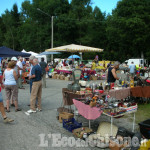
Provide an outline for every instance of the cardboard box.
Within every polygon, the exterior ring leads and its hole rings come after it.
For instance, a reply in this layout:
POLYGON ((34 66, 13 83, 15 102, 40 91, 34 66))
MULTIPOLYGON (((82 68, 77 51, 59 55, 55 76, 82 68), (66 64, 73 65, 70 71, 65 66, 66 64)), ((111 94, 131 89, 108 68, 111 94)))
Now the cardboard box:
POLYGON ((64 75, 60 75, 60 80, 64 80, 65 78, 65 76, 64 75))
POLYGON ((56 75, 55 73, 52 77, 52 79, 56 79, 56 75))
POLYGON ((70 80, 70 77, 65 77, 65 80, 68 81, 70 80))
POLYGON ((91 133, 92 131, 92 129, 90 129, 87 127, 81 127, 83 128, 78 128, 73 130, 73 134, 77 137, 82 139, 83 138, 83 134, 86 133, 91 133))
POLYGON ((69 119, 74 117, 74 114, 66 112, 61 112, 59 115, 59 122, 62 123, 62 120, 65 119, 69 119))
POLYGON ((56 74, 56 79, 60 79, 60 75, 58 74, 56 74))
POLYGON ((96 76, 92 76, 92 80, 97 80, 98 77, 96 76))

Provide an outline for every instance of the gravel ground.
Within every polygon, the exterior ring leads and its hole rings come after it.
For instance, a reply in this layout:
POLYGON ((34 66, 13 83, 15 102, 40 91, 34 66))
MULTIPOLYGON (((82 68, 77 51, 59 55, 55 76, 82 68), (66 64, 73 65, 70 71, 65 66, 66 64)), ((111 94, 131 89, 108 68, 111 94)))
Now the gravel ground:
MULTIPOLYGON (((64 129, 63 130, 62 124, 60 124, 56 118, 57 113, 56 109, 61 106, 62 98, 62 88, 67 87, 68 82, 70 81, 55 80, 51 79, 47 79, 47 88, 43 89, 42 98, 42 107, 43 111, 32 114, 28 116, 24 113, 30 108, 26 105, 28 105, 30 100, 29 85, 26 84, 24 85, 25 89, 23 89, 19 90, 19 105, 23 110, 20 112, 15 112, 15 109, 11 107, 11 112, 7 114, 7 115, 15 120, 13 123, 9 124, 4 124, 2 118, 0 120, 0 149, 3 150, 51 150, 55 149, 74 150, 78 149, 83 150, 87 149, 88 150, 99 149, 97 148, 93 148, 89 147, 79 148, 73 147, 72 149, 71 147, 59 148, 52 147, 51 142, 52 144, 52 138, 48 138, 47 134, 56 133, 60 133, 64 138, 64 136, 68 137, 73 136, 73 135, 64 129), (44 147, 39 146, 41 142, 39 134, 45 134, 48 141, 48 146, 44 147)), ((132 129, 132 115, 128 115, 130 116, 119 119, 115 119, 114 122, 117 126, 123 126, 130 130, 132 129)), ((96 129, 101 121, 111 121, 109 120, 111 119, 104 116, 103 116, 91 122, 91 126, 96 129)), ((79 117, 79 121, 85 122, 83 123, 88 126, 88 121, 82 117, 79 117)), ((4 103, 5 101, 5 93, 3 89, 3 93, 4 103)))

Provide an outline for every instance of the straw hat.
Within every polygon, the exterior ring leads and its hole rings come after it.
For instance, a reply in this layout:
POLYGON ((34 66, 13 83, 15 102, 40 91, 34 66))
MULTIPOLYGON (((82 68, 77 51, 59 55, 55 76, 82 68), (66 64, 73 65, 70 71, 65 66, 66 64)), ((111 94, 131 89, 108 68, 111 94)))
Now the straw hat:
POLYGON ((116 136, 118 131, 118 127, 114 125, 112 125, 112 135, 111 134, 111 124, 108 122, 104 122, 100 123, 100 124, 98 128, 97 133, 97 134, 101 134, 99 135, 103 137, 109 136, 116 136))

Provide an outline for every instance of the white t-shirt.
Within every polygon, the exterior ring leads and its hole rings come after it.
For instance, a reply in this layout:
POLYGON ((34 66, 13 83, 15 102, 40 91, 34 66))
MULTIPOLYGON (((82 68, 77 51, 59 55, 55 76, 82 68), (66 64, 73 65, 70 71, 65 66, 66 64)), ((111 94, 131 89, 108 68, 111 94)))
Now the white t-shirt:
POLYGON ((30 71, 29 75, 31 76, 31 72, 33 67, 32 63, 30 66, 30 71))
MULTIPOLYGON (((18 67, 21 67, 19 68, 23 69, 23 66, 21 61, 18 61, 17 63, 18 67)), ((22 70, 19 71, 21 76, 22 73, 22 70)))

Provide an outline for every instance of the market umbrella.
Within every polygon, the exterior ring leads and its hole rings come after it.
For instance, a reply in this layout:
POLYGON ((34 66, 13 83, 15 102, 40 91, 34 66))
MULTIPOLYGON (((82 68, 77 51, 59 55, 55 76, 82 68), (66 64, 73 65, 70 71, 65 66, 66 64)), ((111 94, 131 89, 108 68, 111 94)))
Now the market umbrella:
POLYGON ((101 52, 104 50, 102 49, 91 47, 81 45, 71 44, 69 45, 67 45, 53 48, 44 50, 47 51, 52 51, 67 52, 73 52, 71 53, 76 52, 80 52, 81 58, 82 61, 82 52, 101 52))
POLYGON ((56 54, 60 54, 60 52, 43 52, 38 55, 51 55, 56 54))
POLYGON ((96 48, 85 46, 73 44, 69 44, 71 45, 67 45, 53 48, 44 50, 47 51, 52 51, 67 52, 101 52, 104 50, 102 49, 96 48))
POLYGON ((72 59, 79 58, 79 59, 81 58, 77 55, 72 55, 68 57, 68 59, 72 59))

